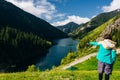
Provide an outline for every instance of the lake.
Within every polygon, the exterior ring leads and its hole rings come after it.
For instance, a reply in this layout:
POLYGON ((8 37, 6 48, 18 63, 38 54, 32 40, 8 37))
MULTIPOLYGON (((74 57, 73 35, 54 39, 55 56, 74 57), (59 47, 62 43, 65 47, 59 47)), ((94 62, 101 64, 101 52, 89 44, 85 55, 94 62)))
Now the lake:
POLYGON ((47 57, 45 57, 39 61, 36 65, 38 67, 42 70, 51 69, 53 65, 54 66, 59 66, 62 59, 63 57, 64 59, 65 55, 66 57, 69 51, 73 51, 73 52, 77 50, 77 46, 78 42, 77 40, 74 40, 70 38, 66 38, 62 39, 56 40, 54 42, 58 44, 52 46, 49 50, 49 51, 46 56, 47 57))

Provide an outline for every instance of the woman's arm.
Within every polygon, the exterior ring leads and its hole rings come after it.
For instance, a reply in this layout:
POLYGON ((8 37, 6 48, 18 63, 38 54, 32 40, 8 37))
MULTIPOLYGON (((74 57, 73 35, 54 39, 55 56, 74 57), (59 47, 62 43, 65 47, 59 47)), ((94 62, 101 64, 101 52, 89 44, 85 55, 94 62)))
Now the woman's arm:
POLYGON ((88 43, 95 46, 99 46, 99 43, 97 42, 90 42, 88 43))

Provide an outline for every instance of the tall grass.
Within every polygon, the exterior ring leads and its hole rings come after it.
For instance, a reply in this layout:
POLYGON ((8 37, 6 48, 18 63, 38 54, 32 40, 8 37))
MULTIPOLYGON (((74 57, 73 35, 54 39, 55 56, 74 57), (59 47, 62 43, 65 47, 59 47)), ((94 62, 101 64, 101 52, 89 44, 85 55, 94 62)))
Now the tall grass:
MULTIPOLYGON (((97 71, 96 70, 94 71, 56 71, 42 72, 28 72, 14 73, 0 74, 0 80, 98 80, 97 71)), ((120 74, 119 76, 120 72, 120 71, 114 71, 112 75, 110 80, 120 80, 120 74)))

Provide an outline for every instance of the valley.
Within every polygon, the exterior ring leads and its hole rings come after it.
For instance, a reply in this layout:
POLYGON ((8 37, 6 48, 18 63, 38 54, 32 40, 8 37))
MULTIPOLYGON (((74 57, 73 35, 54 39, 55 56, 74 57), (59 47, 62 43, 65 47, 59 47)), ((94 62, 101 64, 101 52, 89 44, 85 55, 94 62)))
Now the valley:
MULTIPOLYGON (((92 41, 99 41, 103 40, 103 36, 106 34, 110 34, 112 36, 112 40, 116 42, 116 47, 117 53, 120 53, 120 10, 119 8, 111 11, 107 12, 100 13, 90 19, 86 18, 89 21, 78 24, 78 20, 81 19, 80 20, 84 21, 84 18, 75 15, 63 17, 67 14, 62 14, 55 15, 52 17, 53 15, 53 14, 57 13, 57 8, 53 5, 47 0, 40 1, 34 5, 37 0, 23 0, 24 3, 29 2, 29 5, 32 5, 33 8, 39 12, 44 9, 43 13, 39 14, 39 16, 37 16, 28 12, 14 4, 15 0, 13 2, 9 2, 9 0, 1 0, 0 3, 0 80, 97 80, 98 78, 97 73, 97 59, 94 57, 98 54, 95 53, 98 51, 98 47, 95 47, 87 44, 92 41), (60 26, 54 26, 50 23, 48 22, 49 20, 52 22, 57 21, 58 16, 59 17, 61 18, 58 20, 62 20, 62 21, 56 22, 60 25, 66 22, 67 22, 67 24, 60 26), (51 10, 47 9, 42 6, 47 6, 48 9, 48 6, 51 10), (63 18, 64 18, 68 19, 64 21, 63 18), (55 18, 55 20, 51 20, 53 19, 51 18, 55 18), (42 4, 40 5, 38 7, 38 4, 42 4), (75 20, 73 21, 69 22, 71 21, 69 20, 75 20), (46 14, 44 13, 47 12, 46 14)), ((120 54, 117 54, 116 62, 115 63, 113 73, 111 76, 111 80, 120 80, 120 66, 119 68, 120 62, 120 54)), ((23 3, 21 1, 21 0, 17 0, 17 4, 23 3)), ((58 0, 53 1, 53 0, 50 1, 56 4, 58 0)), ((58 5, 62 4, 60 1, 58 5)), ((80 14, 82 13, 78 13, 76 14, 80 14)))

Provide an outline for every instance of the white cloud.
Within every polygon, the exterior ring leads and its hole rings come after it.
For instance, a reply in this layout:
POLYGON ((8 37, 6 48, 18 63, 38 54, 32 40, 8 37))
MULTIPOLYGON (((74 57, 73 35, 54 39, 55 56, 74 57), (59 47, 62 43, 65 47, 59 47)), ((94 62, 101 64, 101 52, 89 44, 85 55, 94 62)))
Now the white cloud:
POLYGON ((57 17, 64 17, 65 15, 66 14, 62 14, 60 13, 55 16, 57 17))
POLYGON ((110 4, 109 6, 103 6, 102 10, 105 12, 109 12, 117 9, 120 9, 120 0, 113 0, 110 4))
MULTIPOLYGON (((47 1, 49 0, 5 0, 12 3, 25 11, 26 11, 36 16, 47 20, 48 21, 50 21, 54 19, 55 21, 55 19, 58 20, 65 18, 66 14, 64 13, 58 13, 55 6, 49 2, 47 1)), ((89 18, 83 18, 78 16, 72 15, 73 16, 68 16, 66 20, 62 21, 60 21, 52 23, 52 25, 56 26, 60 25, 64 25, 70 22, 74 22, 78 24, 84 23, 90 20, 89 18)), ((57 0, 55 1, 60 1, 60 2, 63 0, 57 0)), ((66 1, 68 0, 64 0, 64 2, 66 1)))
POLYGON ((52 0, 60 3, 64 3, 68 1, 67 0, 52 0))
POLYGON ((74 22, 78 24, 85 23, 89 21, 90 19, 85 17, 85 18, 73 15, 72 16, 68 16, 66 20, 55 22, 51 24, 54 26, 59 26, 64 25, 70 22, 74 22))
POLYGON ((42 17, 46 18, 47 20, 51 20, 52 19, 54 14, 56 13, 56 9, 55 6, 46 0, 36 0, 34 3, 34 0, 5 0, 9 2, 10 2, 19 7, 25 11, 26 11, 36 16, 41 18, 42 17))

